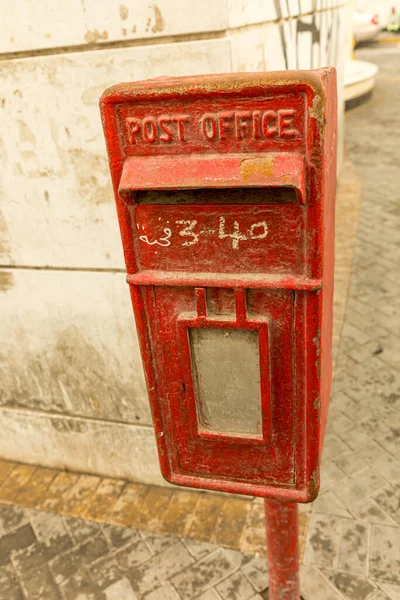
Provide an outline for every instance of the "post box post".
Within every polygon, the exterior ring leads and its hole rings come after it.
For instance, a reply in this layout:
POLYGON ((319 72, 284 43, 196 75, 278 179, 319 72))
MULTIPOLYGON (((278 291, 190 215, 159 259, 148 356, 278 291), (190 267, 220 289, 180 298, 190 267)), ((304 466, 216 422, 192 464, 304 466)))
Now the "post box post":
POLYGON ((269 580, 269 600, 300 600, 299 575, 299 546, 298 523, 298 508, 297 503, 285 502, 265 499, 265 512, 267 547, 268 576, 269 580))
POLYGON ((336 76, 333 68, 307 72, 254 73, 170 78, 114 86, 104 93, 100 104, 133 307, 144 366, 162 474, 169 482, 185 486, 265 497, 271 599, 299 600, 297 502, 311 502, 319 492, 320 462, 330 394, 333 281, 334 208, 336 177, 336 76))

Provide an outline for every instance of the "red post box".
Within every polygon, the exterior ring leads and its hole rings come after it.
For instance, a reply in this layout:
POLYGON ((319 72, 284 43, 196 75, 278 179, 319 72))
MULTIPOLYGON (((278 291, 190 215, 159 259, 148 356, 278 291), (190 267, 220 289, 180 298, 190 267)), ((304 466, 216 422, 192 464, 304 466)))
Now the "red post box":
POLYGON ((334 207, 336 176, 336 89, 334 69, 323 69, 311 72, 286 72, 170 78, 113 86, 102 95, 101 109, 128 275, 152 411, 162 473, 168 481, 181 485, 302 502, 313 501, 319 490, 319 466, 330 392, 333 271, 334 207))

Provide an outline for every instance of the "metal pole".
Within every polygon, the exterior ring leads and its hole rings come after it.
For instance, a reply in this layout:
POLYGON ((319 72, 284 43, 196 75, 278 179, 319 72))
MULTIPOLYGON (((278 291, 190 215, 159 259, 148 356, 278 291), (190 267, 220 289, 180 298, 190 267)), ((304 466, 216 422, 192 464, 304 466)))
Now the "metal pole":
POLYGON ((298 533, 298 507, 296 503, 265 499, 265 510, 269 583, 269 600, 300 600, 299 579, 299 556, 298 533))

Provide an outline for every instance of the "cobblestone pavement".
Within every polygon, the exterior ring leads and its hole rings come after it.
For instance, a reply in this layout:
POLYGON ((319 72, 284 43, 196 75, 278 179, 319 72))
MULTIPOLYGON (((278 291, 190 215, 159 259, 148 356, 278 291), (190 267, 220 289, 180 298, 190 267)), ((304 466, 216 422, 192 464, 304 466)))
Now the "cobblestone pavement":
MULTIPOLYGON (((376 89, 370 102, 350 111, 347 120, 347 146, 362 178, 363 194, 349 296, 337 359, 333 395, 323 461, 321 494, 314 504, 300 509, 309 521, 301 584, 304 600, 400 600, 400 335, 399 303, 400 293, 400 196, 398 178, 398 140, 393 134, 399 125, 400 79, 396 72, 399 63, 400 47, 391 47, 360 51, 360 58, 376 61, 380 68, 376 89)), ((138 487, 121 482, 88 476, 65 474, 57 476, 49 470, 13 465, 0 487, 0 571, 0 600, 192 600, 246 600, 266 598, 268 582, 264 556, 253 556, 262 547, 262 506, 259 500, 251 502, 238 498, 228 505, 221 495, 208 501, 220 506, 214 516, 231 518, 232 527, 213 526, 210 541, 199 541, 201 522, 191 540, 186 535, 194 530, 185 520, 189 503, 196 497, 187 492, 183 511, 178 499, 175 506, 182 518, 176 534, 145 531, 143 523, 133 521, 134 497, 138 487), (114 522, 128 520, 132 527, 95 522, 99 506, 111 506, 113 494, 123 488, 132 501, 114 506, 114 522), (55 511, 59 510, 62 486, 49 493, 60 479, 72 485, 63 514, 17 507, 18 502, 55 511), (228 548, 238 517, 247 514, 241 535, 253 555, 228 548), (35 473, 37 488, 31 487, 28 499, 22 492, 35 473), (86 505, 85 519, 73 518, 81 505, 86 505), (88 508, 88 494, 96 494, 97 501, 88 508), (45 490, 46 505, 40 506, 40 490, 45 490), (257 533, 259 538, 253 547, 249 540, 257 533)), ((166 527, 173 503, 170 489, 146 491, 154 519, 145 523, 150 530, 162 512, 162 524, 166 527)), ((209 505, 202 518, 213 514, 209 505)), ((197 493, 196 510, 202 503, 197 493)))

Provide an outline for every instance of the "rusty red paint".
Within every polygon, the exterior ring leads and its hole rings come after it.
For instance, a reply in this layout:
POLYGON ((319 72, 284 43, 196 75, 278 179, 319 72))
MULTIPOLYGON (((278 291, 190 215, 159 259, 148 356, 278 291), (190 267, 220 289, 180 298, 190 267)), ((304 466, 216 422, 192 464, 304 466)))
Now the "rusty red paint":
POLYGON ((299 555, 298 532, 298 507, 296 503, 287 502, 265 499, 265 514, 267 545, 268 579, 269 585, 269 600, 300 600, 299 577, 299 555))
POLYGON ((333 265, 334 206, 336 175, 336 93, 334 69, 316 71, 229 75, 157 80, 116 86, 102 94, 101 109, 130 288, 152 410, 162 473, 168 481, 182 485, 305 502, 316 498, 319 486, 319 465, 330 392, 333 265), (262 418, 261 435, 232 436, 222 432, 201 432, 197 419, 189 328, 256 331, 258 335, 262 418))

